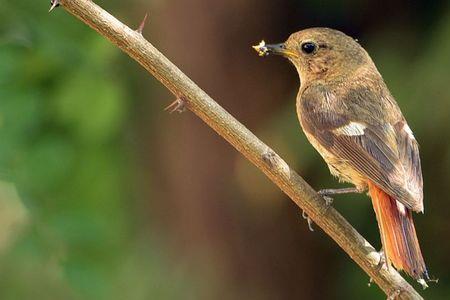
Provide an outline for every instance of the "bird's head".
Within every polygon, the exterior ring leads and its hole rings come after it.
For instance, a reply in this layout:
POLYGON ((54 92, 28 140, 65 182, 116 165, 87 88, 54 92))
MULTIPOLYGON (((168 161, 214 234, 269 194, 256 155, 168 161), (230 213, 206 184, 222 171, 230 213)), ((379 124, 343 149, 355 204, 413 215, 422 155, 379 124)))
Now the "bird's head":
POLYGON ((302 81, 340 77, 347 75, 362 66, 372 66, 373 64, 367 52, 361 47, 357 41, 350 37, 339 31, 327 28, 310 28, 292 34, 286 42, 279 44, 266 44, 263 42, 253 48, 262 56, 266 56, 271 54, 284 56, 290 60, 296 67, 302 81))

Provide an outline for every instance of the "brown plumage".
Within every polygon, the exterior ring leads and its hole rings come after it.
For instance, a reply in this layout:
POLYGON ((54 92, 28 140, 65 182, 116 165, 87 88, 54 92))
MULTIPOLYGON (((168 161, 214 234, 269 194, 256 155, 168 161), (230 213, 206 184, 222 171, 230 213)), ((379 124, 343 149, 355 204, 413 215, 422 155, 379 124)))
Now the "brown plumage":
POLYGON ((284 44, 270 45, 261 44, 255 48, 261 55, 278 54, 287 57, 294 65, 299 73, 301 84, 297 98, 297 111, 300 123, 308 139, 325 160, 333 174, 343 181, 352 183, 361 191, 369 189, 380 230, 381 238, 387 261, 416 279, 427 279, 428 276, 412 220, 412 211, 423 212, 422 177, 418 145, 397 104, 367 52, 352 38, 338 31, 326 28, 313 28, 294 33, 284 44))

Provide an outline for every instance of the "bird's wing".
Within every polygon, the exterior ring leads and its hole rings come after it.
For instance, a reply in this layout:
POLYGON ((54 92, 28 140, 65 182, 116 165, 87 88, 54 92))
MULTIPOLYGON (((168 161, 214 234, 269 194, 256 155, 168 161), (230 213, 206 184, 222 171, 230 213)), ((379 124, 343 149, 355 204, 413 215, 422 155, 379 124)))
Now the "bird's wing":
POLYGON ((419 211, 423 211, 423 182, 419 149, 419 145, 412 132, 412 131, 404 119, 394 124, 394 128, 396 135, 399 158, 404 168, 406 177, 407 189, 412 194, 416 196, 418 204, 420 207, 419 211))
MULTIPOLYGON (((300 112, 304 129, 310 134, 315 137, 318 142, 337 158, 345 162, 360 174, 366 177, 407 207, 416 211, 423 211, 422 178, 418 148, 417 143, 398 110, 399 121, 390 122, 383 115, 383 107, 375 105, 373 99, 366 99, 362 101, 337 101, 328 93, 303 93, 300 105, 300 112), (317 99, 317 97, 324 97, 324 99, 317 99)), ((366 91, 364 97, 375 97, 376 95, 366 91)), ((395 105, 394 109, 399 109, 395 105)))

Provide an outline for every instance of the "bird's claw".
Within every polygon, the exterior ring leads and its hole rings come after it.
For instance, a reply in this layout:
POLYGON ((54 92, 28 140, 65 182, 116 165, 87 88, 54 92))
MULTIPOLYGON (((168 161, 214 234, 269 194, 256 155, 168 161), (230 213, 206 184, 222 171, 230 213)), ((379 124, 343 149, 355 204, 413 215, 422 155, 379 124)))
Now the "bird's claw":
POLYGON ((185 100, 184 100, 181 98, 177 98, 177 99, 165 108, 164 110, 169 112, 170 114, 174 112, 182 113, 183 112, 186 110, 186 105, 185 100))
POLYGON ((326 191, 322 190, 320 191, 318 191, 318 193, 325 201, 327 206, 331 206, 334 201, 334 199, 327 194, 326 191))
POLYGON ((313 223, 311 219, 306 213, 307 212, 303 211, 302 214, 303 219, 307 220, 309 230, 312 232, 314 231, 313 226, 312 228, 312 223, 313 223))
POLYGON ((331 197, 327 196, 321 196, 323 197, 325 201, 327 206, 331 206, 334 201, 335 200, 331 197))

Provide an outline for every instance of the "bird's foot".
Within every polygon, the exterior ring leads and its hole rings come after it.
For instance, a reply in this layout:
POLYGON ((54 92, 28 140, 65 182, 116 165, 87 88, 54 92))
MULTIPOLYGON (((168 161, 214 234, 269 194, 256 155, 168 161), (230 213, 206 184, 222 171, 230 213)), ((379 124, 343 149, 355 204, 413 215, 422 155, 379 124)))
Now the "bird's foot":
POLYGON ((174 112, 182 113, 183 112, 186 110, 186 101, 181 97, 179 98, 178 98, 168 106, 164 109, 164 110, 169 112, 170 114, 174 112))
POLYGON ((351 188, 331 189, 323 189, 318 191, 318 194, 322 196, 326 202, 326 203, 329 207, 333 202, 333 198, 330 196, 335 195, 341 194, 356 193, 360 193, 363 191, 362 190, 355 187, 356 188, 351 188))
POLYGON ((325 200, 327 206, 331 206, 334 201, 334 199, 327 194, 327 190, 321 190, 317 192, 319 193, 318 194, 325 200))
POLYGON ((314 230, 312 226, 313 221, 311 219, 306 213, 307 212, 303 211, 302 214, 303 219, 307 220, 308 227, 311 232, 315 231, 314 230))

